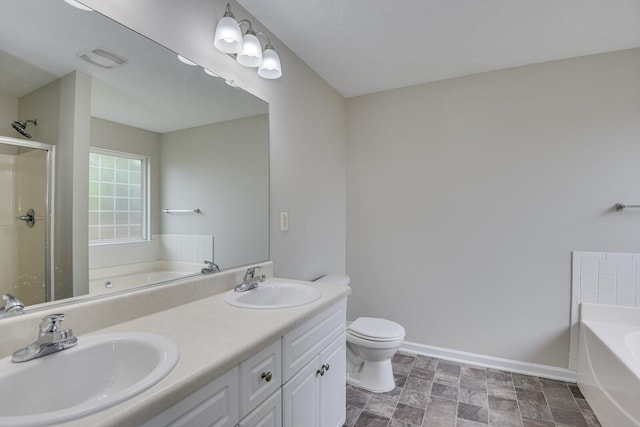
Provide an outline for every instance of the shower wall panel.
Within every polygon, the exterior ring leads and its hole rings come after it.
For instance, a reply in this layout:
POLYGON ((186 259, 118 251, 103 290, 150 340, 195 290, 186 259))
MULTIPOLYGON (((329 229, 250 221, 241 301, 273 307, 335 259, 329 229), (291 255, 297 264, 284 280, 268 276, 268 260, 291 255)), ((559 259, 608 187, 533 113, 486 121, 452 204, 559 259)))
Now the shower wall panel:
POLYGON ((28 227, 25 222, 19 221, 18 228, 18 282, 20 289, 19 299, 29 305, 45 302, 46 288, 45 265, 45 241, 46 231, 44 218, 45 214, 46 186, 46 152, 42 150, 30 150, 17 155, 15 163, 15 185, 16 215, 24 215, 28 209, 33 209, 37 218, 33 227, 28 227))
POLYGON ((9 293, 14 293, 17 280, 17 225, 14 217, 15 205, 15 156, 6 154, 0 154, 0 200, 4 201, 0 205, 0 294, 9 293))

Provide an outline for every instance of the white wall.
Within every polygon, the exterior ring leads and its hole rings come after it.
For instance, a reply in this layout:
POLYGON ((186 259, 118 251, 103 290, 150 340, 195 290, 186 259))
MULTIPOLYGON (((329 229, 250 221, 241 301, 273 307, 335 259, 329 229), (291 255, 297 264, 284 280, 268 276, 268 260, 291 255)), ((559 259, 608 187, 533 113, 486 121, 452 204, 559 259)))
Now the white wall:
POLYGON ((353 279, 349 318, 365 314, 390 318, 405 325, 408 340, 424 344, 566 368, 569 358, 571 250, 638 252, 640 238, 639 211, 614 212, 615 202, 640 203, 640 154, 640 49, 503 70, 348 99, 347 246, 347 271, 353 279))
MULTIPOLYGON (((112 0, 108 2, 97 0, 87 0, 86 4, 227 78, 236 81, 241 87, 270 103, 270 257, 274 262, 275 274, 282 277, 310 279, 328 272, 345 272, 346 189, 345 184, 346 106, 343 98, 272 35, 270 37, 281 58, 284 76, 278 81, 269 81, 259 78, 254 69, 243 68, 227 55, 217 51, 212 42, 217 20, 223 16, 226 0, 189 0, 177 2, 172 0, 112 0), (288 211, 290 215, 290 229, 286 232, 279 231, 279 211, 288 211)), ((268 33, 267 29, 249 15, 236 2, 230 2, 237 19, 250 18, 256 29, 268 33)))

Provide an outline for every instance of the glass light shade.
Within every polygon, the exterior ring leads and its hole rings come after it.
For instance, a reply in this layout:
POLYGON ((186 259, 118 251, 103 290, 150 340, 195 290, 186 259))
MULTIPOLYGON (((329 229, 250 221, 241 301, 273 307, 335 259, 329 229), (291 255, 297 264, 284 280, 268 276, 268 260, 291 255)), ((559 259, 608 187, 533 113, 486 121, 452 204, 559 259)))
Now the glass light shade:
POLYGON ((261 65, 262 61, 262 49, 259 41, 257 37, 250 33, 246 33, 243 38, 242 49, 239 54, 238 52, 237 58, 237 62, 244 66, 249 67, 257 67, 261 65))
POLYGON ((225 16, 218 22, 214 38, 214 46, 219 50, 225 53, 237 53, 241 51, 243 43, 242 40, 242 34, 237 21, 233 17, 225 16))
POLYGON ((263 51, 263 61, 258 70, 258 75, 266 79, 279 79, 282 75, 281 65, 279 57, 277 53, 274 49, 268 48, 263 51))

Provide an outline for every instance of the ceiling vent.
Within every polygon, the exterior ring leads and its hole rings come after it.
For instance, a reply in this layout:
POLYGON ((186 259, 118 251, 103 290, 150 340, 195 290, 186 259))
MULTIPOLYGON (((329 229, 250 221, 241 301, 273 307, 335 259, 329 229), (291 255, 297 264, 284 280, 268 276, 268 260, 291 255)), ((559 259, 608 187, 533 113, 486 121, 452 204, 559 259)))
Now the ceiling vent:
POLYGON ((128 62, 127 59, 116 53, 105 48, 99 47, 92 47, 79 52, 77 55, 82 59, 92 64, 105 68, 114 68, 122 65, 128 62))

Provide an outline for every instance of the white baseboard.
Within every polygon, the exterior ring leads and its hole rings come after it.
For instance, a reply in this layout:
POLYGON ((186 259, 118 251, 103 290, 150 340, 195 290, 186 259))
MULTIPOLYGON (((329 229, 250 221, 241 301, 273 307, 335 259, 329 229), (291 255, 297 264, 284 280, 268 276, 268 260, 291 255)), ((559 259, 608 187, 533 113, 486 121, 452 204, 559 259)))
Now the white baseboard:
POLYGON ((432 346, 411 342, 405 341, 400 348, 401 351, 434 357, 445 359, 461 363, 502 370, 512 372, 576 383, 576 372, 571 370, 557 367, 495 357, 432 346))

